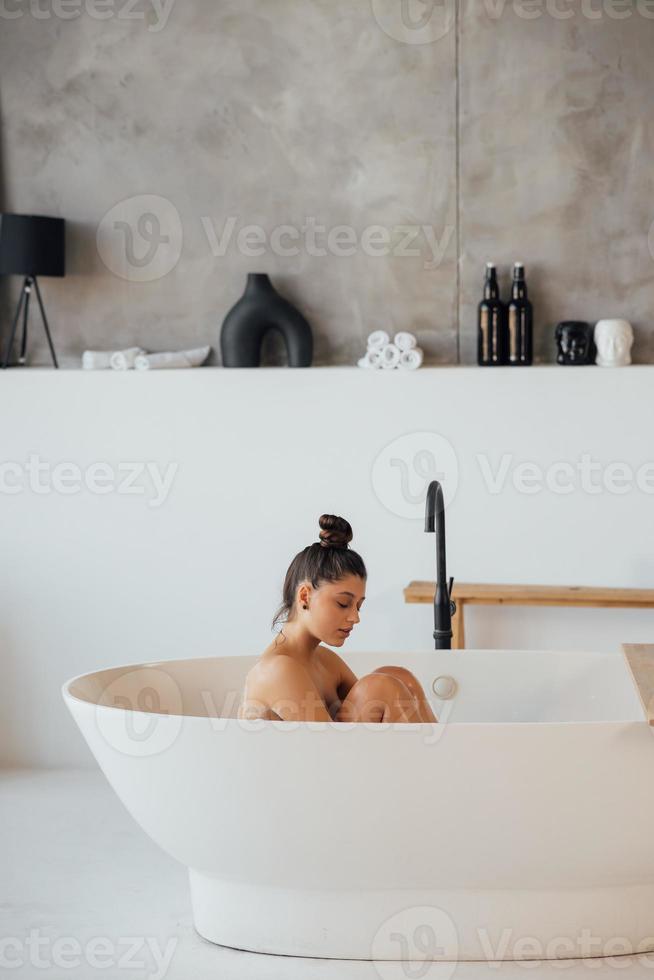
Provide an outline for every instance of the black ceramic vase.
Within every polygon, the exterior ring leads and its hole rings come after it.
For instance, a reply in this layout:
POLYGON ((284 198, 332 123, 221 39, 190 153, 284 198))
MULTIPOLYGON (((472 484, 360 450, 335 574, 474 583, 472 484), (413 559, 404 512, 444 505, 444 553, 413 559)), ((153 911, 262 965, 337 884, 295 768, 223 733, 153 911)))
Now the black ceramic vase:
POLYGON ((223 323, 220 340, 223 367, 260 367, 262 341, 269 329, 278 329, 282 335, 290 367, 307 367, 311 365, 313 350, 313 340, 311 328, 303 316, 295 307, 276 292, 266 273, 248 274, 246 288, 242 297, 228 313, 223 323))

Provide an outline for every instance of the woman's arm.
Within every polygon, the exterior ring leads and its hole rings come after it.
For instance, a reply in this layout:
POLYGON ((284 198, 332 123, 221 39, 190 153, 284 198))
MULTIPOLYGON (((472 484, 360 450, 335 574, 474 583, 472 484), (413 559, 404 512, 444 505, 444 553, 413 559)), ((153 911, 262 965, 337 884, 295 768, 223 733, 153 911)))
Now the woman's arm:
POLYGON ((290 657, 281 654, 276 656, 265 666, 262 677, 266 693, 266 699, 271 707, 283 720, 304 721, 333 721, 324 702, 309 673, 302 664, 290 657))
POLYGON ((344 700, 351 689, 358 679, 356 675, 342 658, 334 651, 321 645, 320 649, 324 651, 327 656, 330 666, 336 673, 337 677, 336 687, 338 696, 340 701, 344 700))
POLYGON ((358 679, 356 675, 348 666, 344 661, 341 661, 342 665, 342 670, 341 679, 337 688, 338 694, 341 701, 345 699, 347 695, 358 679))

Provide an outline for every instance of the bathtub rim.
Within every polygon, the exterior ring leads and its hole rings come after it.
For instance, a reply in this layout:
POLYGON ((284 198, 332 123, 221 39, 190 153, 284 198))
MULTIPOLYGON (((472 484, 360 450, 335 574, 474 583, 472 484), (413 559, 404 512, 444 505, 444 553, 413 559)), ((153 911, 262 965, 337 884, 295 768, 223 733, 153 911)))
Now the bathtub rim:
MULTIPOLYGON (((260 726, 253 731, 263 730, 272 726, 302 726, 317 726, 316 731, 323 731, 333 727, 343 731, 349 730, 349 724, 335 721, 298 721, 275 719, 240 719, 228 716, 217 719, 208 716, 170 712, 163 713, 143 710, 137 707, 127 709, 118 705, 107 705, 76 696, 69 688, 76 683, 101 674, 119 670, 125 672, 147 668, 163 668, 167 665, 227 659, 233 660, 258 659, 259 654, 238 655, 226 657, 211 655, 202 657, 174 658, 163 660, 125 663, 84 672, 69 678, 60 685, 63 702, 73 702, 96 710, 103 709, 128 713, 147 714, 163 718, 195 718, 214 722, 218 719, 222 725, 236 724, 241 728, 243 723, 260 726)), ((611 725, 620 726, 641 725, 651 728, 643 711, 643 717, 636 719, 611 719, 551 721, 449 721, 445 724, 472 728, 481 726, 492 727, 558 726, 562 727, 579 726, 585 727, 611 725)), ((456 656, 472 653, 476 654, 513 653, 524 655, 548 655, 558 657, 568 657, 572 655, 593 656, 605 659, 619 658, 620 654, 604 651, 583 650, 529 649, 468 648, 461 650, 444 651, 424 650, 402 651, 403 656, 450 652, 456 656)), ((440 722, 376 722, 373 727, 383 731, 398 724, 402 724, 402 730, 423 730, 425 725, 444 724, 440 722)), ((358 651, 365 654, 370 651, 358 651)), ((389 657, 395 655, 390 651, 389 657)))

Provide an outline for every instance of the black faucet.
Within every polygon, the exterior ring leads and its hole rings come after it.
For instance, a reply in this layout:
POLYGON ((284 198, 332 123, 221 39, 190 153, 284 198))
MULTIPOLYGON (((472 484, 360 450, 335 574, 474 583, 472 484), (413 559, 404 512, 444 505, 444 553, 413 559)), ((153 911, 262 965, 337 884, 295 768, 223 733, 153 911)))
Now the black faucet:
POLYGON ((456 605, 452 598, 453 576, 447 584, 446 567, 445 528, 443 490, 440 483, 435 480, 430 482, 427 492, 425 519, 425 532, 436 534, 437 575, 434 602, 434 627, 433 635, 436 649, 451 649, 452 630, 451 619, 456 610, 456 605))

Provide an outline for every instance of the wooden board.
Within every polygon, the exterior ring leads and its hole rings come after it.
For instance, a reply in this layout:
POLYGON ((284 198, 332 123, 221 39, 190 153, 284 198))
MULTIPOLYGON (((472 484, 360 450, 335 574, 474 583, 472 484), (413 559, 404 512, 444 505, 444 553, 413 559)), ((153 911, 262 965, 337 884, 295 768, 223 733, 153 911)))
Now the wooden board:
MULTIPOLYGON (((489 604, 577 606, 654 608, 654 589, 612 588, 575 586, 519 585, 514 584, 460 583, 455 580, 453 588, 453 599, 467 604, 489 604)), ((403 590, 406 603, 433 603, 435 583, 430 581, 413 581, 403 590)))
POLYGON ((654 726, 654 644, 623 644, 622 649, 633 680, 637 690, 649 724, 654 726))

